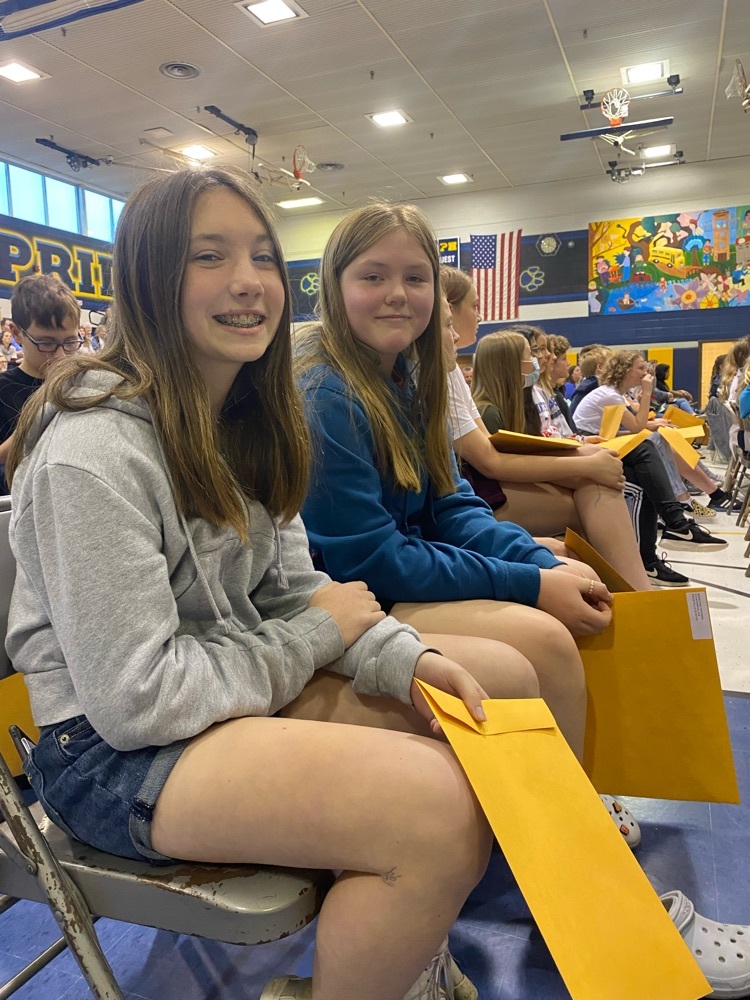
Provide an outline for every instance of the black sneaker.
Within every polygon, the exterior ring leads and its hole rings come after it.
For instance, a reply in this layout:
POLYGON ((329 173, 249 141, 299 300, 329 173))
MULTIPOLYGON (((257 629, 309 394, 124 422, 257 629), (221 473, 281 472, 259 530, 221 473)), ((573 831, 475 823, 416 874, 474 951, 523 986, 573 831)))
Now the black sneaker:
POLYGON ((741 501, 736 500, 733 505, 731 495, 720 488, 709 495, 708 507, 712 510, 731 514, 740 512, 742 507, 741 501))
POLYGON ((728 544, 726 540, 710 534, 706 528, 694 522, 688 522, 684 529, 665 528, 661 536, 662 544, 668 543, 668 549, 694 549, 699 548, 706 551, 712 551, 726 548, 728 544))
POLYGON ((662 554, 651 568, 645 567, 647 576, 649 577, 654 587, 684 587, 690 585, 690 580, 685 576, 673 570, 671 566, 666 559, 666 554, 662 554))

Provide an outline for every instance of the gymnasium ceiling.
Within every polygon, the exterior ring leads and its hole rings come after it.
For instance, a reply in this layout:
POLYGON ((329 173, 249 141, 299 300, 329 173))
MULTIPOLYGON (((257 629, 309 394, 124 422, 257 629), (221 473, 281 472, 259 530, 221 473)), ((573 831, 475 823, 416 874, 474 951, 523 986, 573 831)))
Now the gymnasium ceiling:
MULTIPOLYGON (((341 209, 373 194, 412 201, 462 191, 479 192, 566 180, 588 185, 602 177, 613 150, 598 140, 560 141, 559 134, 607 124, 599 109, 579 111, 585 89, 594 90, 597 99, 621 82, 620 67, 667 58, 685 93, 631 103, 630 120, 675 115, 671 129, 634 143, 675 143, 689 165, 660 171, 667 191, 673 173, 707 161, 721 165, 722 179, 746 183, 750 173, 750 116, 724 94, 738 56, 750 74, 750 0, 490 0, 298 0, 309 17, 262 28, 229 0, 143 0, 135 5, 0 44, 0 64, 16 59, 50 76, 21 86, 0 79, 0 155, 123 196, 149 175, 143 168, 169 168, 172 161, 139 141, 143 139, 174 148, 200 142, 218 154, 215 162, 251 166, 251 150, 232 128, 203 110, 208 104, 257 131, 256 163, 291 169, 293 149, 302 142, 312 160, 343 162, 344 170, 307 174, 312 186, 300 192, 325 199, 312 213, 341 209), (112 163, 72 173, 61 154, 36 144, 36 137, 51 138, 60 145, 112 163), (402 108, 414 121, 396 129, 379 129, 366 114, 402 108), (159 66, 173 61, 194 64, 202 71, 196 79, 171 80, 160 74, 159 66), (472 175, 473 183, 448 189, 436 178, 455 171, 472 175), (171 136, 155 140, 146 129, 169 129, 171 136)), ((632 96, 669 89, 663 82, 628 87, 632 96)), ((268 189, 272 201, 294 196, 283 183, 268 189)))

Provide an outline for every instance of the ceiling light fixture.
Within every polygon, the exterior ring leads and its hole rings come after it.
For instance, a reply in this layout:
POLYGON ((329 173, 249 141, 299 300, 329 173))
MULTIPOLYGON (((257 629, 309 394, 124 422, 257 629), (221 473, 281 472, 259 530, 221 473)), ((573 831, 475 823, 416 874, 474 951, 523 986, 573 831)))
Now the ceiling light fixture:
POLYGON ((17 84, 37 79, 48 78, 48 74, 43 74, 27 66, 17 62, 10 62, 0 68, 0 75, 9 81, 17 84))
POLYGON ((201 71, 197 66, 184 62, 169 62, 161 64, 158 71, 163 75, 171 79, 180 80, 194 79, 200 75, 201 71))
POLYGON ((276 203, 278 207, 288 209, 310 207, 323 204, 323 200, 316 197, 312 197, 308 198, 304 198, 281 201, 276 203))
POLYGON ((217 154, 203 145, 198 144, 194 144, 182 148, 176 151, 191 159, 197 161, 205 161, 211 159, 217 154))
POLYGON ((641 148, 641 155, 649 159, 655 159, 667 156, 673 152, 674 148, 674 144, 667 144, 641 148))
POLYGON ((440 176, 438 176, 438 180, 445 185, 457 185, 471 182, 474 179, 463 173, 457 173, 440 176))
POLYGON ((414 121, 402 110, 394 110, 386 112, 369 114, 365 116, 379 126, 385 128, 399 126, 414 121))
POLYGON ((234 4, 241 12, 254 19, 260 26, 265 27, 280 22, 306 18, 310 16, 293 0, 266 0, 262 2, 249 4, 245 0, 234 4))
POLYGON ((669 75, 669 60, 658 61, 621 68, 621 75, 623 84, 630 85, 646 83, 665 78, 669 75))

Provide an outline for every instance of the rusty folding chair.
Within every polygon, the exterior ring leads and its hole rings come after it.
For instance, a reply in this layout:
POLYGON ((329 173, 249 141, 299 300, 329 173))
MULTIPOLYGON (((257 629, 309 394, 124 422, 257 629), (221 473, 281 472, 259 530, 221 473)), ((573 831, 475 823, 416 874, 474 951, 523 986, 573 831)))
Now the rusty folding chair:
MULTIPOLYGON (((186 863, 159 868, 109 855, 72 839, 50 821, 37 802, 29 809, 13 777, 21 768, 5 761, 12 756, 7 750, 0 754, 0 808, 6 821, 0 830, 0 914, 22 899, 48 904, 63 936, 0 989, 0 1000, 10 996, 69 946, 93 995, 100 1000, 122 1000, 123 996, 97 938, 93 923, 99 916, 234 944, 258 944, 280 939, 307 925, 316 915, 332 879, 330 872, 236 865, 227 866, 186 863)), ((0 686, 19 681, 6 657, 4 644, 15 565, 8 543, 10 504, 0 500, 0 686)), ((31 746, 29 738, 12 725, 15 746, 22 758, 31 746)))

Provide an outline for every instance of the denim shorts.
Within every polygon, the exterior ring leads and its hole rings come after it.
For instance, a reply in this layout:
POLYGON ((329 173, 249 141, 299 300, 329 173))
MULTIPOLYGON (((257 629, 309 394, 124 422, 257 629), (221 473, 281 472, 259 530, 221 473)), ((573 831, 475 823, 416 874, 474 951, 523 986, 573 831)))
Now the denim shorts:
POLYGON ((127 858, 158 864, 174 864, 176 860, 156 852, 151 845, 151 824, 155 803, 172 769, 190 740, 183 740, 165 747, 148 747, 132 751, 118 751, 109 746, 93 728, 86 717, 81 715, 42 729, 39 741, 24 765, 24 771, 34 791, 51 820, 69 835, 100 850, 127 858))

